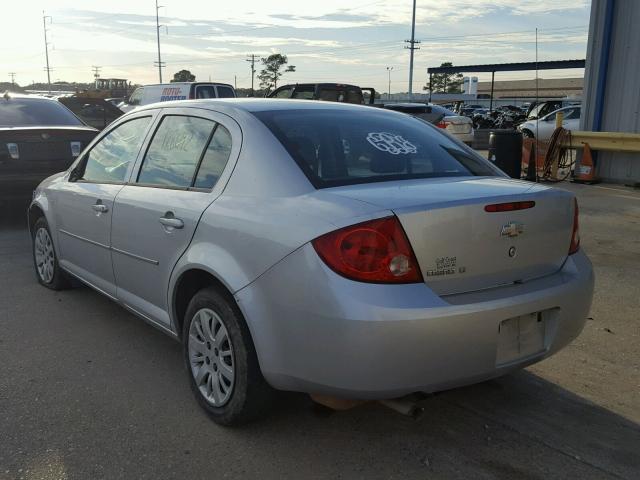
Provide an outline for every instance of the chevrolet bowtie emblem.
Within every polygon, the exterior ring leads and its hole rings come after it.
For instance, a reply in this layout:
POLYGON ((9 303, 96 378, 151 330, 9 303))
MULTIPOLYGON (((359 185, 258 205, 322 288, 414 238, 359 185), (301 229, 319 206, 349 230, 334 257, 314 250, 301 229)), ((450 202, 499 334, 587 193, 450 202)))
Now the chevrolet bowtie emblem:
POLYGON ((524 224, 519 222, 514 222, 512 221, 502 226, 501 231, 501 236, 511 237, 516 237, 524 232, 524 224))

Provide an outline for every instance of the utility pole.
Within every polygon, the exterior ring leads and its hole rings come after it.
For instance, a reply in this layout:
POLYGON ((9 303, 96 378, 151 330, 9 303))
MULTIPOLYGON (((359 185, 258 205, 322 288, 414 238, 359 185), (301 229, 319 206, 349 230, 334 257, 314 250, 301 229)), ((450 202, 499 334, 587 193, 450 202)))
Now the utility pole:
POLYGON ((234 89, 237 89, 237 75, 234 75, 234 89))
POLYGON ((393 66, 391 67, 386 67, 386 69, 388 72, 388 100, 390 100, 391 90, 391 71, 392 71, 394 67, 393 66))
POLYGON ((411 35, 411 39, 404 42, 410 45, 404 47, 410 50, 410 58, 409 81, 409 96, 411 100, 413 93, 413 76, 414 54, 414 50, 420 49, 416 45, 422 43, 415 40, 415 28, 416 6, 416 0, 413 0, 412 26, 411 35))
POLYGON ((100 71, 102 67, 100 66, 92 66, 93 73, 94 79, 98 79, 100 76, 100 71))
POLYGON ((14 86, 15 84, 15 77, 16 73, 14 72, 9 72, 9 76, 11 77, 11 82, 14 86))
POLYGON ((49 64, 48 47, 49 44, 47 38, 47 30, 46 25, 47 19, 51 20, 51 16, 46 16, 43 9, 43 27, 44 33, 45 49, 46 65, 45 69, 47 73, 48 92, 51 93, 51 86, 50 73, 51 69, 49 64))
POLYGON ((250 62, 251 66, 251 96, 254 96, 254 86, 255 66, 256 56, 255 54, 247 55, 248 58, 245 61, 250 62))
POLYGON ((157 41, 158 61, 153 63, 158 65, 158 69, 159 79, 159 83, 162 83, 162 68, 164 64, 161 59, 160 40, 159 31, 160 33, 159 14, 159 8, 163 7, 158 5, 158 0, 155 1, 156 9, 156 25, 157 41))

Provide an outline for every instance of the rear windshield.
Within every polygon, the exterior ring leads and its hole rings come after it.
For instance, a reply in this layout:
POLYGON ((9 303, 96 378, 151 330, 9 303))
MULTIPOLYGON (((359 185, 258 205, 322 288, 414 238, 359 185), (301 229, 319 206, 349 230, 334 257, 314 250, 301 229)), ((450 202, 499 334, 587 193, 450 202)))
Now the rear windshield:
POLYGON ((467 176, 494 176, 499 174, 489 163, 466 146, 422 120, 392 112, 372 108, 366 111, 324 110, 286 110, 253 112, 276 136, 316 188, 382 181, 421 178, 467 176))
POLYGON ((74 114, 61 104, 55 101, 39 98, 11 98, 7 100, 0 98, 0 127, 48 126, 78 126, 83 124, 74 114))

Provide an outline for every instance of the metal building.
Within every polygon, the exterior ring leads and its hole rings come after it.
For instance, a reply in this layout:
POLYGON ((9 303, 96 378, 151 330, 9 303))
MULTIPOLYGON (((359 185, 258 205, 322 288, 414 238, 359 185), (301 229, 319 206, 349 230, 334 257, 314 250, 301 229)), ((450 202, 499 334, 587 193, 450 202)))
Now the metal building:
MULTIPOLYGON (((581 130, 596 131, 640 133, 640 0, 592 0, 581 125, 581 130)), ((640 183, 640 153, 597 152, 596 160, 597 174, 605 180, 622 183, 640 183)))

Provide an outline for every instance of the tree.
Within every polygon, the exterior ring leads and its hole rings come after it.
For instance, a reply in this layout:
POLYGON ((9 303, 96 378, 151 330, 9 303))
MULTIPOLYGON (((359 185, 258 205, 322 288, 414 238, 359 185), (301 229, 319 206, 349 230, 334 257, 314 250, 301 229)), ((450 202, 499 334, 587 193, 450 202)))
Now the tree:
MULTIPOLYGON (((429 90, 433 93, 459 93, 461 85, 463 81, 463 76, 461 73, 449 74, 444 73, 440 74, 431 74, 431 84, 424 85, 423 90, 429 90)), ((445 62, 440 65, 442 67, 451 67, 454 65, 450 62, 445 62)))
POLYGON ((258 79, 260 80, 260 86, 268 90, 277 88, 278 81, 283 74, 287 72, 295 72, 295 66, 291 65, 287 66, 283 73, 279 70, 288 63, 287 55, 273 54, 265 58, 261 58, 261 62, 264 67, 258 75, 258 79))
POLYGON ((176 73, 175 73, 173 78, 170 83, 179 82, 192 82, 196 80, 196 77, 189 70, 185 70, 183 69, 176 73))

